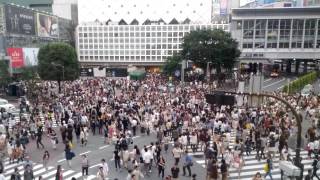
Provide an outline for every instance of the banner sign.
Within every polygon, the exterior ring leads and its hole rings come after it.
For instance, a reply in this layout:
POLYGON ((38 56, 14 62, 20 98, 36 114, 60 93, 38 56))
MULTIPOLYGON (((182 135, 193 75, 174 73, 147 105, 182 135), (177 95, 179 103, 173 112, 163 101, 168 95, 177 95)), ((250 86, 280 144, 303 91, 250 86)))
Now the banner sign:
POLYGON ((38 57, 39 48, 23 48, 23 52, 24 64, 26 66, 37 66, 38 64, 38 60, 37 55, 38 57))
POLYGON ((28 9, 18 7, 9 5, 5 5, 5 11, 6 27, 6 31, 9 33, 27 35, 35 35, 35 19, 33 11, 28 9))
POLYGON ((59 33, 58 28, 58 18, 56 17, 43 14, 38 13, 37 16, 37 28, 38 36, 43 37, 58 37, 59 33))
POLYGON ((11 62, 11 67, 14 68, 20 68, 24 66, 23 53, 23 52, 22 48, 7 48, 7 53, 10 58, 11 62))

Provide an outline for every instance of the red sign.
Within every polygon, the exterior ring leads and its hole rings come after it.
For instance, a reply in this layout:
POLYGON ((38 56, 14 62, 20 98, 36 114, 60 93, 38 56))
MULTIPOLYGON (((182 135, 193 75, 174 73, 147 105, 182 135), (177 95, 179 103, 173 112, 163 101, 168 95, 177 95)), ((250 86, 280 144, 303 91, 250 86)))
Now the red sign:
POLYGON ((10 55, 11 63, 11 67, 14 68, 20 68, 24 66, 23 53, 22 48, 7 48, 7 53, 9 57, 10 55))

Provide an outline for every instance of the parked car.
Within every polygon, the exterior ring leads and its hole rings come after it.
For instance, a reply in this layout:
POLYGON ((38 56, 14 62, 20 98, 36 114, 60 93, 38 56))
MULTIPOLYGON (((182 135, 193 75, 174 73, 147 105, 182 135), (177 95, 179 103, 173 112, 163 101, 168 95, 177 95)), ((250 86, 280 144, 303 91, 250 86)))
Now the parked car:
POLYGON ((5 111, 10 113, 14 111, 15 107, 15 106, 9 103, 6 99, 1 99, 0 97, 0 110, 4 109, 5 111))

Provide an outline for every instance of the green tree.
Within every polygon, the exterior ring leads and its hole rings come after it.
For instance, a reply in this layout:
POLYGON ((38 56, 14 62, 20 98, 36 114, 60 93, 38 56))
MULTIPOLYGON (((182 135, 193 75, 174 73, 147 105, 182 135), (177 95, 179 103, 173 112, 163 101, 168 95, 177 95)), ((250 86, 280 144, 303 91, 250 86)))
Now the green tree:
POLYGON ((211 63, 216 69, 219 74, 222 67, 226 69, 231 70, 235 63, 235 60, 239 57, 240 53, 236 40, 231 37, 231 34, 220 29, 216 29, 212 30, 202 30, 192 31, 187 35, 184 38, 182 46, 182 57, 185 59, 191 60, 199 67, 206 69, 207 63, 211 63))
POLYGON ((48 80, 57 81, 59 86, 59 92, 61 92, 61 81, 73 81, 79 77, 79 64, 77 60, 76 50, 71 46, 65 43, 50 43, 40 48, 38 55, 38 71, 40 78, 44 80, 48 80))
POLYGON ((0 87, 4 87, 5 86, 9 83, 11 78, 10 75, 8 63, 4 60, 0 60, 0 87))
POLYGON ((181 56, 176 54, 173 55, 168 57, 165 63, 162 68, 163 68, 163 72, 168 75, 171 76, 175 71, 175 70, 179 68, 179 64, 182 60, 181 56))

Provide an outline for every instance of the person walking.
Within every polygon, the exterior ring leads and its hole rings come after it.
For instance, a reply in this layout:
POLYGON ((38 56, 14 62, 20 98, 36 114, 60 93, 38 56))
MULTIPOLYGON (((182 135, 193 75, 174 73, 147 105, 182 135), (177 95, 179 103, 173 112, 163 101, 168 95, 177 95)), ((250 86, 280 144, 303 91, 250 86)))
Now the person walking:
POLYGON ((165 166, 166 162, 163 156, 161 155, 159 159, 158 166, 158 177, 162 176, 160 177, 163 179, 164 178, 164 174, 165 166))
POLYGON ((227 180, 228 178, 228 165, 227 165, 225 160, 223 158, 221 161, 220 170, 222 177, 221 179, 223 180, 227 180))
POLYGON ((65 157, 67 161, 68 166, 71 167, 71 161, 75 155, 73 151, 72 153, 69 143, 67 143, 65 149, 65 157))
POLYGON ((33 172, 33 171, 30 165, 26 165, 24 173, 24 180, 33 180, 35 178, 33 172))
POLYGON ((192 158, 191 155, 188 154, 188 151, 185 151, 185 155, 183 169, 183 176, 187 175, 186 174, 186 170, 185 172, 186 168, 188 170, 188 174, 190 174, 187 176, 191 177, 192 173, 191 172, 191 167, 193 164, 192 158))
POLYGON ((84 154, 83 156, 82 154, 82 159, 81 163, 82 167, 82 176, 84 177, 88 176, 89 161, 86 154, 84 154))
POLYGON ((271 180, 273 180, 272 175, 273 164, 271 154, 269 153, 267 158, 266 165, 265 164, 266 168, 265 169, 266 173, 264 177, 266 179, 267 176, 269 176, 271 180))
POLYGON ((102 159, 101 161, 103 169, 104 177, 106 178, 107 177, 109 172, 109 168, 107 162, 106 163, 105 159, 102 159))
POLYGON ((211 163, 210 168, 208 173, 207 171, 208 176, 208 180, 217 180, 218 178, 218 167, 217 163, 215 159, 214 159, 211 161, 208 162, 211 163))
POLYGON ((62 169, 61 165, 59 165, 58 164, 57 169, 55 177, 55 180, 63 180, 63 176, 62 169))
POLYGON ((96 178, 97 176, 97 180, 105 180, 105 174, 103 168, 103 166, 100 166, 97 173, 96 178))
POLYGON ((45 151, 43 157, 43 164, 46 170, 48 170, 48 167, 47 166, 49 161, 50 155, 48 151, 45 151))
POLYGON ((260 172, 257 172, 253 178, 251 179, 254 180, 263 180, 262 176, 261 176, 260 172))
POLYGON ((36 144, 38 149, 40 149, 40 144, 42 147, 43 150, 44 148, 44 146, 42 142, 42 131, 39 127, 37 134, 36 135, 36 144))
POLYGON ((135 175, 134 176, 133 180, 140 180, 140 178, 144 178, 144 176, 142 172, 140 171, 138 166, 136 165, 131 173, 131 175, 135 175))
POLYGON ((116 171, 118 171, 118 169, 121 170, 121 165, 120 164, 121 158, 119 152, 119 150, 117 149, 115 149, 113 157, 115 164, 116 171))
POLYGON ((320 162, 319 163, 319 159, 318 155, 316 155, 314 160, 312 164, 312 172, 311 179, 314 179, 315 176, 318 180, 320 179, 318 175, 317 176, 318 165, 320 162))
POLYGON ((171 180, 179 180, 179 174, 180 170, 177 164, 173 164, 175 165, 171 168, 171 174, 172 176, 171 180))
POLYGON ((56 148, 57 143, 58 145, 58 140, 56 132, 53 130, 52 130, 50 134, 50 139, 52 146, 52 147, 55 151, 56 148))

